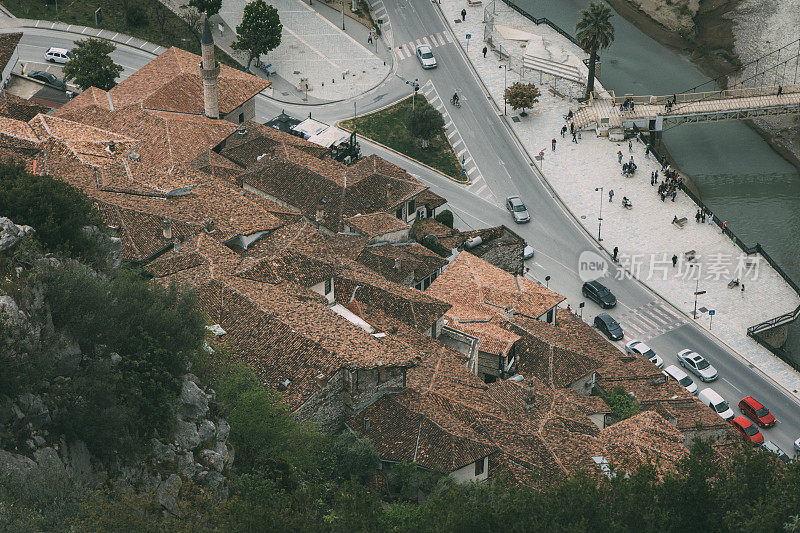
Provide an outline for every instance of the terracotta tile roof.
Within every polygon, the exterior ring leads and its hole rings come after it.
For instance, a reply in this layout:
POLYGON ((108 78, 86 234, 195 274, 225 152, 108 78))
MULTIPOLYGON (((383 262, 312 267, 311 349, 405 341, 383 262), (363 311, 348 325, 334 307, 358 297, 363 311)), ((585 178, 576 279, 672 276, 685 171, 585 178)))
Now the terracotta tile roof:
POLYGON ((460 322, 473 319, 484 319, 494 316, 502 316, 506 308, 513 308, 513 312, 533 318, 538 318, 565 298, 523 277, 510 274, 467 252, 461 252, 427 290, 434 296, 453 305, 447 316, 452 320, 460 322))
POLYGON ((5 69, 18 45, 24 33, 19 32, 17 33, 6 33, 0 34, 0 71, 5 69))
POLYGON ((40 113, 46 114, 51 110, 48 107, 34 103, 30 101, 9 93, 4 90, 0 90, 0 116, 27 122, 40 113))
POLYGON ((263 157, 240 176, 242 182, 270 196, 299 209, 308 218, 334 231, 340 231, 343 219, 360 214, 380 211, 393 212, 396 206, 426 190, 426 186, 405 172, 375 157, 365 158, 348 167, 329 158, 321 159, 294 147, 285 144, 263 157))
POLYGON ((369 438, 371 444, 379 453, 382 460, 397 462, 414 462, 424 468, 446 474, 470 464, 495 452, 495 448, 480 441, 471 429, 453 417, 449 416, 413 393, 405 393, 384 396, 350 420, 347 425, 358 435, 369 438), (406 404, 413 403, 413 409, 406 404))
POLYGON ((432 210, 442 206, 447 203, 446 199, 438 195, 429 189, 419 194, 417 198, 417 203, 420 205, 424 205, 432 210))
POLYGON ((358 215, 345 219, 346 224, 360 233, 370 237, 375 237, 398 231, 409 230, 410 226, 406 223, 392 215, 385 212, 377 212, 364 215, 358 215))
POLYGON ((633 472, 643 463, 653 464, 662 472, 674 471, 674 464, 690 452, 684 444, 685 438, 683 434, 660 415, 652 411, 645 411, 604 429, 600 433, 600 440, 604 457, 617 468, 625 472, 633 472))
POLYGON ((0 135, 5 138, 11 138, 16 139, 30 143, 40 143, 42 138, 31 125, 27 122, 3 116, 0 116, 0 135))
POLYGON ((312 143, 300 137, 286 133, 252 121, 247 121, 238 128, 236 132, 227 137, 214 148, 216 152, 244 168, 248 168, 259 162, 263 157, 281 151, 285 151, 289 147, 299 150, 315 158, 321 158, 328 154, 328 149, 312 143))
MULTIPOLYGON (((148 63, 108 92, 115 108, 121 108, 136 103, 147 109, 202 115, 204 108, 202 82, 199 72, 200 56, 177 48, 172 47, 148 63)), ((229 113, 269 86, 269 82, 221 64, 218 81, 219 109, 221 114, 229 113)))
POLYGON ((447 261, 440 256, 416 242, 404 242, 402 243, 383 243, 372 245, 365 245, 356 257, 356 261, 376 272, 392 282, 403 283, 410 277, 414 281, 420 281, 434 274, 447 265, 447 261))
POLYGON ((112 110, 112 105, 107 91, 93 87, 91 87, 82 92, 54 111, 53 115, 64 118, 68 118, 72 120, 79 120, 80 112, 88 107, 96 107, 110 111, 112 110))
POLYGON ((391 282, 353 261, 344 260, 342 270, 335 279, 335 294, 338 302, 351 308, 350 303, 367 313, 376 308, 422 333, 428 330, 439 320, 451 306, 431 297, 419 290, 391 282))

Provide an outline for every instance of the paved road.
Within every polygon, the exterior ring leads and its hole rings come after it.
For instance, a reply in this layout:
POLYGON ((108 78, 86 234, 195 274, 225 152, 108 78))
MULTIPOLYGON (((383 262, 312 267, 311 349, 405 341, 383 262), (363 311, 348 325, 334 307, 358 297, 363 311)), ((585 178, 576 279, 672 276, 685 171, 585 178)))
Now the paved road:
MULTIPOLYGON (((257 120, 268 120, 284 110, 299 117, 306 116, 310 110, 314 117, 329 122, 352 115, 354 102, 358 113, 378 108, 410 93, 410 87, 400 77, 410 80, 417 78, 423 84, 430 80, 445 102, 457 90, 461 96, 462 106, 450 114, 453 120, 486 182, 478 188, 459 185, 397 155, 365 142, 362 148, 365 154, 374 153, 405 168, 447 199, 460 227, 481 227, 512 223, 502 204, 502 199, 515 193, 521 196, 534 216, 531 223, 513 228, 535 248, 536 256, 528 261, 529 275, 541 281, 550 275, 549 287, 566 296, 574 310, 584 300, 580 293, 581 281, 577 273, 578 257, 585 251, 599 252, 598 246, 578 225, 554 198, 543 182, 541 175, 521 150, 472 73, 456 44, 446 43, 434 49, 440 67, 424 72, 412 56, 395 62, 396 75, 381 86, 352 101, 316 107, 285 105, 260 96, 257 101, 257 120)), ((764 432, 766 437, 791 454, 792 443, 800 434, 800 413, 796 392, 794 398, 688 320, 635 280, 613 278, 618 271, 611 265, 607 284, 617 297, 620 304, 611 312, 627 330, 626 339, 639 338, 647 342, 670 364, 676 362, 675 354, 683 348, 691 348, 706 356, 719 370, 720 378, 711 386, 735 406, 744 395, 751 394, 767 405, 779 420, 777 426, 764 432)), ((425 0, 398 0, 384 0, 396 46, 448 30, 433 4, 425 0)), ((39 60, 48 46, 70 47, 73 39, 63 33, 41 30, 26 30, 20 49, 21 60, 39 60)), ((119 46, 113 58, 125 67, 123 78, 151 59, 152 55, 135 48, 119 46)), ((589 323, 601 310, 588 300, 582 315, 589 323)))

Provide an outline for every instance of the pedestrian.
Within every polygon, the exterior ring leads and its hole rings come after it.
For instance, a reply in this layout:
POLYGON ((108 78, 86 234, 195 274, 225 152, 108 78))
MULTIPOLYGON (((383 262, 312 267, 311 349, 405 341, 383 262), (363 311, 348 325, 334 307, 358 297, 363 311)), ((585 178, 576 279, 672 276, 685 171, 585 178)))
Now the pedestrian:
POLYGON ((713 213, 709 212, 708 217, 708 224, 711 225, 713 221, 714 216, 713 213))
POLYGON ((576 137, 576 133, 574 131, 572 134, 572 139, 574 143, 575 141, 576 145, 578 142, 576 137))
POLYGON ((560 133, 562 137, 563 139, 567 130, 567 127, 563 125, 560 131, 560 133))
POLYGON ((556 149, 556 140, 557 139, 553 138, 551 144, 552 151, 555 151, 556 149))
POLYGON ((485 58, 486 58, 487 53, 488 49, 488 47, 486 46, 484 46, 482 51, 484 59, 485 58))
POLYGON ((701 212, 701 221, 702 223, 706 223, 706 211, 704 208, 701 212))
POLYGON ((465 21, 466 15, 467 14, 466 9, 462 9, 461 13, 462 21, 462 22, 465 21))
POLYGON ((629 150, 629 152, 632 152, 632 142, 630 139, 628 142, 629 150))
POLYGON ((618 151, 618 163, 621 164, 622 164, 622 161, 623 155, 621 151, 618 151))
POLYGON ((570 305, 568 303, 567 307, 567 311, 569 312, 572 312, 570 305))
POLYGON ((778 88, 777 92, 777 96, 779 96, 783 93, 783 89, 782 85, 779 85, 778 88))
POLYGON ((744 297, 745 287, 744 283, 741 283, 741 292, 743 298, 743 295, 744 297))
POLYGON ((698 209, 695 216, 696 222, 697 223, 699 223, 701 218, 701 211, 702 210, 698 209))
POLYGON ((641 132, 637 132, 637 133, 636 137, 638 142, 642 143, 642 139, 641 132))
POLYGON ((581 130, 577 130, 577 139, 580 140, 581 140, 581 130))
POLYGON ((722 229, 722 233, 724 233, 727 228, 727 221, 724 221, 721 227, 722 229))
POLYGON ((634 156, 631 156, 630 159, 630 163, 633 164, 634 164, 634 156))
POLYGON ((675 202, 677 193, 677 190, 673 190, 672 195, 672 202, 675 202))
POLYGON ((613 189, 610 189, 608 193, 609 198, 609 202, 610 204, 613 200, 614 193, 613 189))
POLYGON ((675 253, 672 257, 672 263, 674 268, 676 267, 678 260, 677 254, 676 256, 675 253))
POLYGON ((615 246, 613 250, 612 260, 613 259, 616 263, 618 255, 618 250, 619 250, 617 246, 615 246))
POLYGON ((664 202, 666 197, 666 194, 662 191, 660 194, 661 201, 664 202))
POLYGON ((570 121, 570 133, 575 133, 575 130, 574 123, 570 121))
POLYGON ((372 31, 370 31, 368 37, 368 44, 372 44, 373 42, 373 35, 372 31))

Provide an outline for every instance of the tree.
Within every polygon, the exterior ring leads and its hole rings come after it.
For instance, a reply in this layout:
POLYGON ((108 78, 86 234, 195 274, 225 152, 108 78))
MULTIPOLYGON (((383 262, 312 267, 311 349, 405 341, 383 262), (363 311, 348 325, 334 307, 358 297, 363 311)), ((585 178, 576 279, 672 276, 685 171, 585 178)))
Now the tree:
POLYGON ((261 55, 269 52, 278 47, 281 41, 282 25, 276 8, 266 4, 265 0, 255 0, 244 7, 242 22, 237 27, 237 40, 231 45, 234 49, 248 52, 248 59, 247 66, 249 67, 253 60, 261 55))
POLYGON ((110 54, 117 48, 112 42, 101 39, 88 38, 83 40, 76 41, 76 45, 72 50, 73 58, 65 65, 63 70, 65 79, 72 80, 83 90, 93 87, 108 91, 116 85, 116 81, 123 68, 112 61, 110 54))
POLYGON ((450 228, 453 228, 454 224, 454 217, 453 213, 449 210, 444 210, 435 216, 435 220, 441 223, 450 228))
POLYGON ((609 8, 602 4, 593 1, 588 8, 581 11, 581 17, 576 26, 576 37, 581 47, 590 54, 589 63, 589 70, 585 98, 589 97, 594 88, 596 64, 599 50, 608 48, 614 39, 614 28, 609 21, 613 14, 609 8))
POLYGON ((540 90, 532 83, 526 83, 516 82, 506 88, 504 97, 514 110, 522 109, 521 115, 526 116, 525 108, 529 108, 538 102, 538 99, 541 95, 540 90))
POLYGON ((208 18, 220 12, 222 4, 222 0, 190 0, 187 5, 181 6, 185 8, 187 6, 195 8, 199 13, 205 13, 208 18))
POLYGON ((427 147, 431 138, 444 131, 444 120, 441 113, 424 100, 420 99, 419 103, 414 107, 409 116, 407 125, 412 135, 421 139, 423 148, 427 147))
POLYGON ((199 35, 202 27, 203 14, 193 7, 188 5, 181 6, 182 12, 180 16, 184 20, 194 33, 199 35))

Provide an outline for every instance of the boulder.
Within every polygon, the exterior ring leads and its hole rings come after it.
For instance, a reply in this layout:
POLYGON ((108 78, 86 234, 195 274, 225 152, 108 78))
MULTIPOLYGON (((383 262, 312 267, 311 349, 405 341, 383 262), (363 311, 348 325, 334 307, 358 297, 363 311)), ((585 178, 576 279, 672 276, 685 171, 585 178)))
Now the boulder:
POLYGON ((175 441, 179 447, 185 450, 194 450, 201 442, 196 425, 194 422, 178 419, 176 424, 175 433, 175 441))
POLYGON ((64 471, 64 465, 59 456, 56 450, 50 447, 46 447, 44 448, 40 448, 34 451, 34 457, 39 466, 44 468, 45 467, 49 468, 53 471, 62 472, 64 471))
POLYGON ((198 432, 201 442, 207 443, 216 437, 216 428, 213 422, 205 418, 199 425, 198 432))
POLYGON ((161 483, 157 491, 157 496, 159 504, 163 507, 170 513, 175 516, 181 516, 182 512, 178 504, 178 498, 180 489, 182 485, 182 479, 176 474, 171 474, 168 478, 161 483))
POLYGON ((216 440, 219 442, 226 442, 228 438, 230 431, 230 426, 225 419, 220 418, 217 422, 216 427, 216 440))
POLYGON ((224 457, 221 454, 209 449, 205 449, 200 454, 200 462, 209 468, 214 470, 221 473, 225 465, 224 457))
POLYGON ((197 475, 197 481, 202 484, 208 487, 213 488, 221 488, 224 482, 224 478, 221 473, 214 470, 204 470, 197 475))
POLYGON ((194 461, 194 454, 190 451, 179 455, 177 455, 177 471, 182 475, 188 478, 190 478, 194 476, 197 470, 196 465, 194 461))
POLYGON ((80 440, 69 443, 67 454, 68 458, 65 462, 74 477, 81 479, 92 479, 95 475, 91 462, 91 455, 85 443, 80 440))
POLYGON ((26 322, 26 318, 23 312, 19 308, 15 301, 10 296, 4 295, 0 297, 0 321, 5 324, 14 327, 21 327, 26 322))
POLYGON ((159 463, 166 462, 172 462, 176 457, 174 445, 164 443, 154 437, 151 441, 152 447, 152 455, 155 462, 159 463))
POLYGON ((34 229, 29 226, 16 224, 7 217, 0 217, 0 252, 5 251, 15 246, 21 239, 30 234, 34 233, 34 229))
POLYGON ((0 472, 7 473, 21 477, 25 475, 36 467, 36 463, 31 459, 22 455, 12 453, 2 449, 0 449, 0 472))
POLYGON ((28 421, 38 424, 49 423, 50 421, 49 411, 40 396, 30 393, 26 393, 19 396, 16 403, 28 421))
POLYGON ((188 380, 183 382, 179 399, 180 403, 179 412, 182 417, 188 419, 198 419, 204 417, 208 411, 208 396, 192 381, 188 380))

